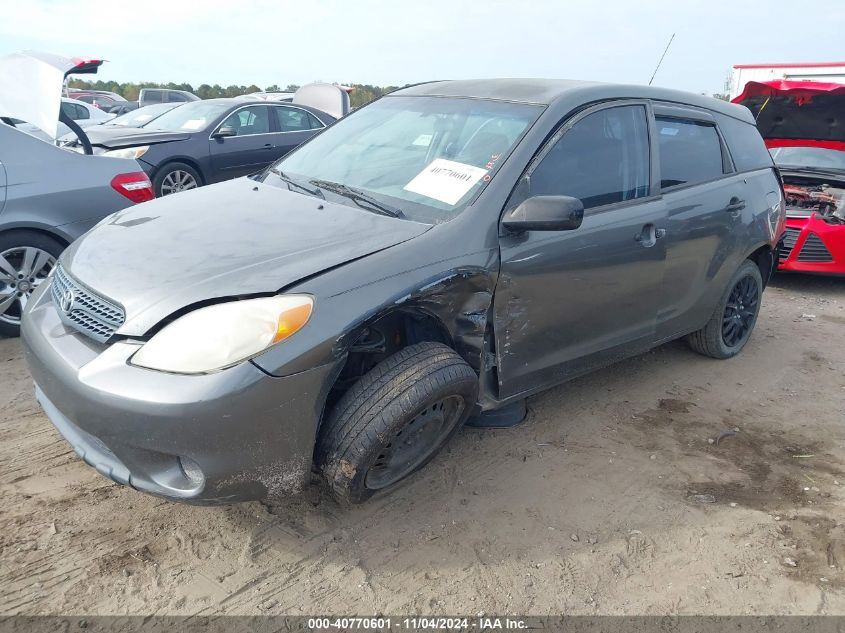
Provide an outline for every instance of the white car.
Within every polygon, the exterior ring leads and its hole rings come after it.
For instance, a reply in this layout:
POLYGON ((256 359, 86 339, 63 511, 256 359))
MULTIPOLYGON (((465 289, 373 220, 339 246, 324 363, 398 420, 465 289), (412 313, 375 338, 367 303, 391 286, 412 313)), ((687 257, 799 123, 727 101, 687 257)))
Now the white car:
MULTIPOLYGON (((65 97, 61 97, 61 111, 83 129, 96 125, 102 124, 114 118, 115 115, 107 113, 92 105, 85 102, 65 97)), ((52 141, 48 134, 35 125, 27 122, 17 124, 15 128, 47 141, 52 141)), ((64 123, 58 122, 57 137, 73 133, 64 123)))

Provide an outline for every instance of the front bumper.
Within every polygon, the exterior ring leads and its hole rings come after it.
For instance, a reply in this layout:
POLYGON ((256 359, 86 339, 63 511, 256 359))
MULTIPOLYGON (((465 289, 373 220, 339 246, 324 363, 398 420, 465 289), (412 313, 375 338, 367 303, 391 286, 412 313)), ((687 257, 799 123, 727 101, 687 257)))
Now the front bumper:
POLYGON ((139 346, 126 340, 103 346, 63 325, 47 291, 40 289, 24 315, 21 334, 27 361, 36 384, 36 395, 48 417, 86 463, 117 482, 145 492, 177 500, 204 503, 223 503, 284 496, 299 492, 310 476, 314 441, 323 406, 336 367, 333 363, 281 378, 271 377, 250 362, 213 374, 193 376, 162 373, 133 366, 127 361, 139 346))
POLYGON ((786 223, 786 231, 780 251, 778 269, 784 271, 845 275, 845 225, 831 224, 813 215, 807 218, 788 217, 786 223))

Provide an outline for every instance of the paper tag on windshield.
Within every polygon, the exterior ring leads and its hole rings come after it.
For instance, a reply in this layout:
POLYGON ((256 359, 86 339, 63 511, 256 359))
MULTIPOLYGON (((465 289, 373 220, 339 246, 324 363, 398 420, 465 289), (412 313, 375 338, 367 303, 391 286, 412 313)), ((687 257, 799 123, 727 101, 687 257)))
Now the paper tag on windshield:
POLYGON ((418 194, 452 205, 456 204, 487 172, 487 170, 463 163, 442 159, 436 159, 427 166, 402 189, 418 194))
POLYGON ((416 146, 420 146, 427 147, 430 145, 433 134, 421 134, 413 141, 412 145, 416 146))
POLYGON ((182 129, 191 130, 196 130, 201 128, 205 123, 205 119, 190 119, 185 122, 181 127, 182 129))

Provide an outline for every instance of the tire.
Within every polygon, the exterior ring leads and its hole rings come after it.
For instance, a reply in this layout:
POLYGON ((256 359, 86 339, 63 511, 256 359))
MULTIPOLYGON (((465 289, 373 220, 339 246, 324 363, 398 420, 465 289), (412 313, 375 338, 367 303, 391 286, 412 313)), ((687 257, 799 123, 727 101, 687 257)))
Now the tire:
POLYGON ((742 350, 749 339, 756 323, 759 313, 763 289, 762 277, 758 265, 747 259, 733 275, 716 309, 705 327, 689 335, 687 341, 693 350, 703 355, 718 359, 726 359, 735 356, 742 350), (745 288, 757 298, 752 307, 747 300, 742 298, 738 304, 733 300, 738 297, 733 293, 741 288, 745 288), (731 327, 732 322, 735 329, 725 329, 731 327), (737 327, 743 330, 738 332, 737 327))
POLYGON ((163 166, 156 174, 153 180, 153 186, 156 197, 161 197, 182 191, 196 188, 202 185, 202 180, 196 169, 187 164, 179 162, 172 162, 163 166))
POLYGON ((431 460, 469 416, 476 402, 478 377, 470 366, 448 346, 439 343, 425 342, 407 347, 379 363, 348 390, 337 403, 319 433, 316 452, 316 463, 334 496, 341 502, 361 503, 377 492, 393 489, 431 460))
POLYGON ((46 281, 47 275, 66 246, 57 239, 39 232, 26 230, 15 230, 0 234, 0 269, 0 336, 17 337, 20 332, 20 315, 27 300, 37 286, 46 281), (32 258, 28 269, 24 270, 27 254, 32 258), (33 265, 37 266, 37 270, 32 270, 33 265))

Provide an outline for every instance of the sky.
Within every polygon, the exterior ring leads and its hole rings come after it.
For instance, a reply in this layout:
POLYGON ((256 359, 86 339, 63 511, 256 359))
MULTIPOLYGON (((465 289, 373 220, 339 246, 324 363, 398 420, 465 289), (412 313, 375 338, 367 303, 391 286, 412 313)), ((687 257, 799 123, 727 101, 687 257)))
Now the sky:
POLYGON ((676 35, 653 84, 701 93, 723 92, 725 79, 734 63, 840 61, 845 57, 843 0, 710 0, 705 2, 688 0, 392 0, 61 0, 4 0, 0 28, 0 55, 28 48, 71 56, 90 56, 109 60, 97 76, 103 79, 201 84, 279 86, 319 81, 396 85, 438 79, 494 77, 550 77, 647 84, 672 33, 676 35))

